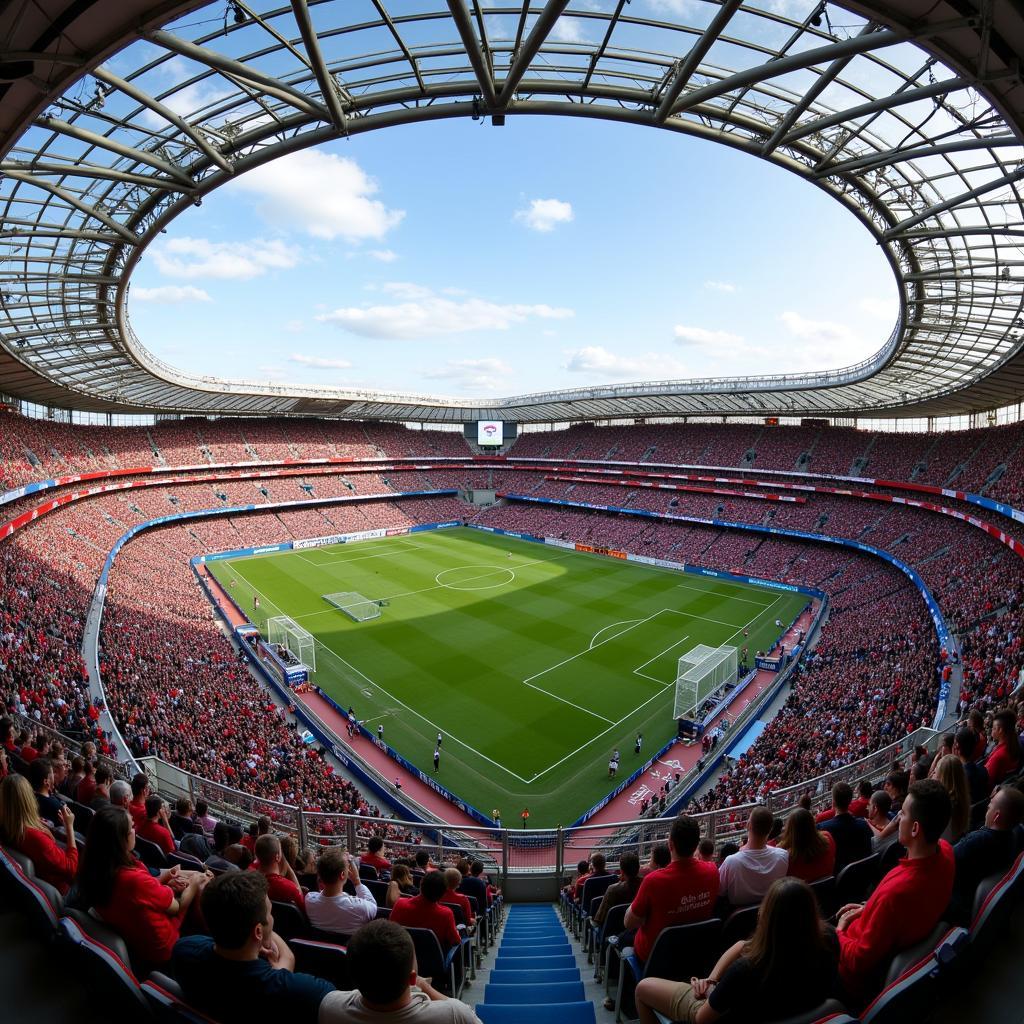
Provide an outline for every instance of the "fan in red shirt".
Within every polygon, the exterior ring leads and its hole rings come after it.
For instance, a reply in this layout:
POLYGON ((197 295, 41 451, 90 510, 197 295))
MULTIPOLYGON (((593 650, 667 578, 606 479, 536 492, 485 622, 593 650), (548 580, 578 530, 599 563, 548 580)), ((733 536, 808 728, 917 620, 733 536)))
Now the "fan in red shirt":
POLYGON ((672 860, 668 866, 651 872, 644 877, 637 895, 625 914, 626 929, 637 929, 634 944, 638 959, 646 961, 658 935, 666 927, 697 922, 710 918, 719 892, 718 868, 715 864, 696 860, 693 855, 700 841, 700 825, 694 818, 680 813, 673 821, 669 835, 669 845, 672 860))
POLYGON ((255 844, 256 859, 249 869, 258 871, 266 877, 268 885, 268 895, 272 902, 285 902, 293 904, 301 910, 305 911, 305 899, 293 870, 283 855, 280 841, 275 835, 260 835, 255 844))
POLYGON ((170 829, 166 804, 159 796, 150 796, 145 801, 145 817, 135 823, 135 829, 138 836, 157 845, 166 856, 176 852, 176 847, 172 833, 170 829))
POLYGON ((788 874, 809 883, 833 875, 836 857, 836 844, 829 832, 819 831, 810 812, 803 808, 796 808, 787 819, 777 847, 789 853, 788 874))
POLYGON ((152 792, 148 778, 144 773, 138 773, 131 779, 132 799, 128 806, 135 829, 139 829, 140 825, 147 818, 146 801, 152 792))
POLYGON ((407 927, 424 928, 433 931, 438 937, 443 953, 460 944, 461 940, 451 909, 439 904, 448 891, 446 882, 442 873, 435 871, 425 875, 422 879, 419 896, 399 898, 392 911, 389 920, 407 927))
POLYGON ((468 896, 458 891, 463 879, 461 872, 456 868, 449 868, 441 872, 447 885, 447 891, 442 898, 442 903, 459 906, 462 910, 464 921, 471 928, 474 924, 474 914, 468 896))
POLYGON ((107 805, 96 812, 90 826, 78 881, 81 900, 126 941, 135 971, 141 974, 150 967, 169 960, 189 906, 213 876, 210 872, 189 872, 173 867, 155 877, 131 855, 135 845, 135 831, 130 817, 121 806, 107 805))
POLYGON ((35 794, 27 778, 20 775, 9 775, 0 782, 0 841, 28 857, 32 862, 37 876, 55 887, 65 896, 74 880, 78 864, 78 857, 74 831, 74 816, 66 805, 62 807, 60 815, 65 834, 66 846, 62 847, 56 843, 40 818, 35 794))
POLYGON ((992 737, 996 746, 985 762, 990 784, 992 788, 1002 783, 1005 778, 1017 770, 1021 764, 1021 746, 1017 728, 1016 714, 1010 710, 1003 710, 993 715, 992 730, 992 737))
POLYGON ((955 870, 954 856, 950 845, 939 838, 951 819, 951 802, 948 792, 937 780, 927 779, 912 784, 904 804, 899 827, 899 841, 908 853, 882 880, 866 903, 845 905, 839 912, 840 978, 851 997, 865 1001, 879 988, 889 961, 894 955, 924 939, 941 919, 951 899, 955 870))
POLYGON ((367 842, 367 851, 359 856, 359 865, 368 865, 372 867, 380 874, 384 872, 390 872, 392 866, 390 862, 382 856, 380 852, 383 847, 383 839, 379 836, 374 836, 367 842))

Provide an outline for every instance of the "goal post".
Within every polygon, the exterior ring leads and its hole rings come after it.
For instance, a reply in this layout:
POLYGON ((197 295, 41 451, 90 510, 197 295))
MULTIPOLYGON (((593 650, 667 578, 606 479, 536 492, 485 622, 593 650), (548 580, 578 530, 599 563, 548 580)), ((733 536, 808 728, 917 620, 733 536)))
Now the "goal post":
POLYGON ((371 620, 381 616, 381 602, 368 599, 357 592, 341 592, 322 595, 327 602, 357 622, 362 622, 371 620))
POLYGON ((736 682, 738 663, 737 648, 732 646, 713 647, 699 644, 681 657, 678 663, 673 718, 691 718, 706 699, 727 684, 736 682))
POLYGON ((297 662, 312 672, 316 671, 315 656, 315 642, 312 635, 287 616, 277 616, 267 620, 266 626, 268 642, 281 648, 297 662))

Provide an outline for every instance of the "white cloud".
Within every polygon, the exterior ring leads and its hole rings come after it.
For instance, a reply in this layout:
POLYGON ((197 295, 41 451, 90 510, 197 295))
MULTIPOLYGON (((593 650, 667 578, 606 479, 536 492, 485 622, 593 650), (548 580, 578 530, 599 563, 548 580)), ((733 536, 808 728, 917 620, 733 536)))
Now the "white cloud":
POLYGON ((382 238, 404 218, 406 212, 387 208, 379 199, 370 198, 379 191, 379 185, 353 160, 314 150, 308 150, 290 154, 261 166, 239 177, 232 186, 258 196, 257 210, 270 222, 285 228, 297 228, 317 238, 328 240, 340 238, 350 242, 382 238))
POLYGON ((328 358, 294 353, 289 356, 289 361, 295 363, 305 366, 316 368, 335 369, 346 369, 351 368, 352 364, 349 360, 334 358, 328 358))
POLYGON ((399 282, 393 282, 381 287, 402 301, 392 304, 340 308, 316 317, 319 322, 333 324, 358 335, 377 338, 410 339, 470 332, 504 330, 530 319, 565 319, 574 316, 574 310, 542 304, 503 304, 470 297, 458 301, 443 297, 422 286, 399 282))
POLYGON ((398 257, 397 253, 389 249, 385 249, 381 250, 370 250, 369 254, 372 258, 381 262, 388 263, 394 262, 398 257))
POLYGON ((589 39, 585 31, 585 24, 583 19, 562 15, 557 20, 551 31, 551 39, 567 43, 586 43, 589 39))
POLYGON ((792 335, 799 340, 821 345, 836 345, 854 340, 855 334, 848 326, 832 322, 811 320, 794 311, 785 311, 780 315, 779 319, 792 335))
POLYGON ((489 390, 501 387, 512 372, 511 367, 498 358, 482 358, 478 359, 448 360, 444 365, 424 372, 424 377, 437 380, 450 380, 464 389, 481 390, 489 390))
POLYGON ((288 333, 295 334, 302 333, 305 329, 305 325, 303 321, 297 319, 293 319, 286 322, 283 329, 288 333))
POLYGON ((873 317, 891 322, 895 320, 898 308, 896 302, 870 297, 866 297, 860 301, 859 305, 861 310, 873 317))
POLYGON ((703 285, 704 289, 726 293, 733 293, 737 290, 736 285, 729 282, 712 280, 706 280, 703 285))
POLYGON ((185 237, 170 240, 153 251, 153 257, 160 272, 167 276, 190 279, 207 278, 244 280, 254 278, 274 269, 289 269, 299 262, 299 250, 278 240, 253 239, 245 242, 213 242, 208 239, 185 237))
POLYGON ((208 302, 212 301, 210 296, 205 290, 191 286, 179 286, 170 285, 150 288, 144 287, 137 287, 132 290, 132 298, 137 301, 170 304, 193 302, 208 302))
POLYGON ((566 352, 568 358, 562 367, 570 372, 619 379, 635 379, 672 378, 686 377, 687 372, 683 364, 676 360, 657 353, 647 353, 634 356, 620 356, 601 346, 588 346, 583 348, 566 352))
POLYGON ((736 346, 743 343, 743 337, 726 331, 716 330, 709 330, 695 326, 675 325, 674 330, 674 337, 680 344, 702 347, 736 346))
POLYGON ((572 222, 574 216, 571 203, 555 199, 531 199, 528 207, 517 211, 514 215, 515 220, 538 232, 551 232, 557 224, 572 222))

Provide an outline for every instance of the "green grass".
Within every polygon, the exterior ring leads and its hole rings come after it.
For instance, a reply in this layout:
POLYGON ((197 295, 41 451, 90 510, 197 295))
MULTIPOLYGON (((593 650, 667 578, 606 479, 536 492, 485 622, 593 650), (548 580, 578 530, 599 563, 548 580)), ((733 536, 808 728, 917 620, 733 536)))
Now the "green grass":
POLYGON ((342 706, 351 706, 372 731, 383 722, 386 742, 429 773, 438 730, 445 735, 438 781, 485 813, 500 807, 506 824, 514 824, 523 806, 529 806, 534 827, 569 824, 610 790, 606 764, 614 747, 622 752, 619 782, 675 733, 672 706, 678 658, 697 643, 765 648, 777 639, 776 617, 789 624, 806 602, 803 596, 723 582, 462 528, 207 564, 258 626, 279 613, 292 617, 316 637, 316 682, 342 706), (378 619, 358 624, 324 602, 322 594, 349 590, 390 602, 378 619), (643 756, 633 756, 636 732, 644 734, 643 756), (261 608, 253 613, 252 596, 259 593, 261 608))

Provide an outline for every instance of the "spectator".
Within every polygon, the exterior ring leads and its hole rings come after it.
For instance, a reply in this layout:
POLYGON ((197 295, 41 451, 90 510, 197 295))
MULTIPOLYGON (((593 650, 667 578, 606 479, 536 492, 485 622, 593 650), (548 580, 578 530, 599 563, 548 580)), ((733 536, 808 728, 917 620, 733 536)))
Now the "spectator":
POLYGON ((578 876, 574 884, 573 900, 578 903, 582 899, 583 889, 586 881, 592 878, 605 877, 607 873, 606 868, 606 860, 603 854, 596 853, 591 856, 589 863, 589 867, 586 872, 578 876))
POLYGON ((868 809, 873 791, 873 787, 870 780, 865 779, 858 782, 857 795, 852 801, 849 808, 850 815, 860 818, 866 818, 868 809))
POLYGON ((28 777, 35 795, 39 816, 46 822, 57 824, 60 820, 60 813, 64 803, 54 793, 54 777, 51 763, 48 757, 37 757, 28 765, 28 777))
POLYGON ((295 959, 287 943, 273 932, 273 916, 265 877, 259 872, 231 872, 218 877, 207 886, 200 904, 210 935, 196 935, 180 939, 174 947, 174 973, 189 1003, 223 1024, 251 1024, 255 1020, 285 1020, 299 1024, 317 1024, 322 1001, 334 988, 329 982, 309 975, 294 973, 295 959))
POLYGON ((95 789, 89 805, 91 809, 96 810, 110 803, 109 795, 110 787, 113 781, 113 772, 105 765, 100 765, 95 771, 95 789))
POLYGON ((468 1006, 453 999, 448 999, 433 989, 427 979, 417 978, 413 941, 405 929, 389 921, 380 920, 367 924, 354 935, 347 948, 349 969, 358 986, 354 991, 328 993, 321 1006, 319 1024, 388 1024, 399 1021, 421 1021, 425 1024, 480 1024, 479 1020, 468 1006))
MULTIPOLYGON (((400 898, 407 896, 415 896, 417 891, 413 884, 412 876, 407 864, 395 863, 392 868, 387 894, 386 904, 388 908, 393 908, 400 898)), ((465 884, 465 878, 462 883, 465 884)))
MULTIPOLYGON (((372 894, 361 880, 354 862, 341 847, 333 846, 322 850, 317 863, 317 874, 321 887, 321 892, 310 892, 305 899, 305 909, 310 922, 315 928, 347 938, 352 935, 363 925, 376 917, 377 905, 372 894), (343 891, 347 879, 355 889, 354 897, 343 891)), ((257 844, 267 842, 265 836, 257 844)))
POLYGON ((887 774, 883 787, 890 797, 892 802, 892 813, 898 813, 908 792, 909 778, 908 773, 900 769, 894 769, 887 774))
POLYGON ((115 806, 122 807, 127 811, 132 795, 130 784, 123 780, 117 780, 110 786, 110 796, 109 803, 115 806))
POLYGON ((436 866, 431 862, 429 851, 420 848, 415 855, 415 870, 424 874, 438 870, 436 866))
POLYGON ((715 845, 713 840, 705 838, 700 841, 697 850, 697 858, 702 861, 707 862, 714 862, 715 850, 715 845))
POLYGON ((833 875, 836 857, 836 844, 830 833, 816 828, 814 819, 810 812, 798 807, 787 817, 778 848, 789 853, 788 874, 809 883, 833 875))
POLYGON ((897 831, 892 828, 895 816, 891 812, 892 803, 891 798, 884 790, 879 790, 873 793, 867 821, 872 834, 871 845, 872 852, 877 853, 883 852, 897 840, 897 831))
POLYGON ((993 794, 986 813, 984 826, 964 836, 954 847, 956 866, 952 906, 955 919, 966 924, 970 921, 976 887, 984 878, 1008 868, 1013 861, 1016 850, 1014 830, 1024 821, 1024 794, 1013 786, 1002 786, 993 794))
POLYGON ((446 895, 442 899, 442 903, 459 906, 462 911, 464 921, 468 928, 472 929, 475 924, 475 916, 468 898, 459 891, 462 880, 462 876, 457 868, 447 868, 442 872, 448 888, 446 895))
POLYGON ((250 870, 258 871, 267 878, 270 901, 291 903, 303 911, 305 900, 297 878, 283 857, 280 839, 274 835, 263 834, 255 842, 255 860, 252 864, 250 870))
POLYGON ((925 780, 912 784, 900 817, 899 841, 908 853, 881 881, 866 903, 846 905, 839 910, 840 974, 844 987, 852 998, 862 1000, 877 991, 889 959, 897 953, 920 941, 930 933, 946 910, 952 894, 955 867, 952 848, 941 837, 949 822, 951 807, 950 795, 937 780, 925 780))
POLYGON ((76 787, 74 798, 76 802, 85 806, 89 806, 95 794, 96 786, 96 765, 90 760, 84 760, 83 765, 84 774, 76 787))
POLYGON ((213 852, 205 861, 207 867, 218 872, 239 869, 236 861, 227 859, 226 852, 230 846, 236 845, 243 849, 241 845, 242 832, 239 826, 223 822, 217 822, 213 832, 213 852))
POLYGON ((772 812, 764 807, 756 807, 750 813, 747 824, 747 840, 742 848, 721 865, 720 874, 722 894, 733 907, 760 903, 773 881, 786 875, 788 868, 789 856, 786 851, 766 845, 773 822, 772 812))
POLYGON ((700 826, 694 818, 681 814, 673 820, 669 835, 670 862, 667 867, 654 871, 643 878, 636 896, 625 915, 625 928, 636 929, 634 944, 637 956, 642 962, 647 960, 657 937, 665 927, 705 920, 711 916, 719 891, 719 872, 715 865, 697 861, 693 856, 700 839, 700 826))
POLYGON ((849 812, 853 797, 852 789, 848 783, 840 781, 833 785, 832 794, 833 817, 821 824, 821 829, 829 834, 835 842, 836 851, 834 873, 838 874, 846 865, 870 856, 872 852, 871 842, 873 834, 866 821, 855 817, 849 812))
POLYGON ((65 847, 58 845, 40 818, 35 794, 27 778, 19 775, 9 775, 0 782, 0 841, 28 857, 32 862, 38 877, 56 887, 65 896, 74 880, 78 864, 78 855, 74 831, 74 815, 66 805, 61 808, 58 819, 65 837, 65 847))
POLYGON ((473 897, 477 904, 478 912, 485 913, 492 900, 491 894, 483 875, 483 863, 479 861, 474 861, 470 868, 469 874, 463 878, 460 889, 465 895, 473 897))
POLYGON ((111 805, 98 810, 91 821, 78 878, 78 887, 82 902, 125 939, 136 972, 144 975, 144 969, 169 960, 188 908, 212 876, 208 873, 183 871, 176 866, 165 870, 155 877, 131 855, 135 845, 135 832, 130 815, 122 808, 111 805))
POLYGON ((838 946, 834 931, 821 921, 815 896, 807 884, 796 878, 781 878, 772 883, 759 910, 756 929, 748 941, 736 943, 723 953, 706 979, 693 979, 688 983, 645 977, 636 988, 636 1002, 641 1024, 657 1024, 656 1010, 676 1021, 709 1024, 725 1014, 738 1021, 774 1020, 811 1011, 832 994, 836 987, 838 946))
POLYGON ((725 861, 739 852, 739 846, 735 843, 731 842, 727 842, 722 844, 718 851, 717 860, 717 864, 720 870, 725 861))
POLYGON ((959 759, 963 765, 967 781, 970 800, 972 805, 979 803, 987 799, 990 789, 988 775, 985 767, 973 759, 977 738, 970 728, 959 728, 955 734, 953 746, 953 752, 959 759))
POLYGON ((77 789, 80 782, 85 776, 85 761, 80 755, 76 755, 71 759, 70 770, 62 786, 60 787, 62 795, 71 800, 77 800, 77 789))
POLYGON ((209 810, 207 801, 201 799, 196 801, 195 812, 196 821, 201 825, 204 831, 208 836, 212 835, 218 821, 209 815, 209 810))
POLYGON ((590 875, 590 866, 588 860, 580 860, 577 865, 575 878, 567 884, 564 888, 565 893, 575 902, 578 889, 586 880, 590 875))
POLYGON ((652 847, 649 859, 647 863, 641 867, 640 874, 642 880, 648 874, 652 872, 668 866, 671 861, 671 852, 668 845, 664 843, 659 843, 652 847))
POLYGON ((142 820, 135 823, 135 830, 138 836, 154 844, 167 856, 177 852, 173 836, 169 827, 169 821, 166 803, 158 796, 148 796, 145 801, 145 816, 142 820))
POLYGON ((447 885, 443 876, 437 870, 423 876, 418 896, 399 899, 392 910, 390 920, 404 926, 430 929, 437 935, 443 954, 461 942, 452 912, 449 908, 439 904, 447 892, 447 885))
POLYGON ((381 875, 391 870, 391 863, 381 853, 384 844, 382 836, 376 835, 369 839, 367 846, 367 852, 360 855, 359 863, 371 866, 381 875))
POLYGON ((937 765, 935 777, 949 793, 951 801, 951 815, 949 825, 941 837, 951 844, 957 843, 967 831, 970 813, 970 800, 966 775, 960 759, 952 754, 942 756, 937 765))
POLYGON ((994 715, 992 721, 992 738, 995 746, 985 763, 985 768, 988 775, 990 789, 1000 784, 1011 774, 1021 767, 1021 745, 1017 727, 1017 714, 1011 710, 1001 710, 994 715))
POLYGON ((612 884, 605 893, 594 917, 594 922, 599 925, 603 924, 608 912, 612 907, 627 903, 632 903, 638 893, 641 882, 639 875, 640 868, 639 857, 634 853, 628 852, 621 855, 619 863, 620 880, 612 884))
POLYGON ((146 800, 152 793, 148 778, 144 773, 138 773, 131 779, 132 799, 129 805, 129 811, 132 817, 134 826, 137 830, 141 822, 147 818, 146 805, 146 800))
POLYGON ((183 796, 178 798, 175 805, 175 809, 169 816, 168 824, 174 839, 180 841, 187 835, 194 835, 197 830, 202 831, 202 826, 195 823, 192 801, 187 797, 183 796))

